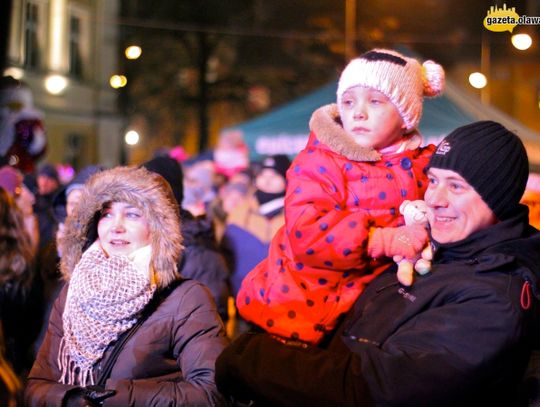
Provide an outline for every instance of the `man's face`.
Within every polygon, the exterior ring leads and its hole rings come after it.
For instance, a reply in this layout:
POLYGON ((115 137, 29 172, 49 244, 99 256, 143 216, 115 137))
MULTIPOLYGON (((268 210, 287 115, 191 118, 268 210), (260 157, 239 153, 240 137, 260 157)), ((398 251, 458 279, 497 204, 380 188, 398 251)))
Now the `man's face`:
POLYGON ((47 195, 51 193, 56 189, 57 189, 59 185, 57 181, 56 180, 45 175, 38 175, 37 180, 38 190, 40 195, 47 195))
POLYGON ((453 171, 435 168, 430 168, 428 172, 429 183, 425 195, 425 200, 429 208, 428 215, 433 239, 440 243, 453 243, 464 239, 476 231, 483 229, 497 222, 495 215, 474 188, 457 173, 453 171))
POLYGON ((256 188, 263 192, 268 193, 280 193, 285 191, 286 186, 286 182, 285 178, 274 170, 270 168, 265 168, 260 171, 255 180, 256 188))

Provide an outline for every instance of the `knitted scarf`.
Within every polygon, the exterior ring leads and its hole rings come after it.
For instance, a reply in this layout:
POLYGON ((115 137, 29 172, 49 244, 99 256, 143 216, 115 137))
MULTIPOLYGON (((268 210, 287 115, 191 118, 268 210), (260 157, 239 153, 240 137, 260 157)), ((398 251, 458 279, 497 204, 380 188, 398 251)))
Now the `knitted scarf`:
POLYGON ((85 386, 94 383, 92 372, 93 365, 102 358, 107 346, 135 324, 140 313, 153 296, 156 287, 153 283, 150 274, 151 246, 146 246, 134 252, 129 258, 124 256, 107 256, 97 240, 89 249, 84 252, 70 279, 63 317, 64 334, 60 345, 58 361, 61 372, 60 383, 85 386))

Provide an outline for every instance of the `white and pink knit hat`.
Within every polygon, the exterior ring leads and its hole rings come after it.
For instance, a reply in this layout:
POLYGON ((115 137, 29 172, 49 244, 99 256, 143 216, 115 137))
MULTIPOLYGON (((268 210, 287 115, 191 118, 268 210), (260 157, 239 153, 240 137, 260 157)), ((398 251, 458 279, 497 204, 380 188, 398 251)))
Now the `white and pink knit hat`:
POLYGON ((352 60, 343 71, 338 84, 337 95, 337 102, 340 107, 343 93, 348 89, 355 86, 363 86, 373 88, 387 96, 397 108, 404 121, 407 131, 411 131, 417 127, 422 113, 423 97, 434 97, 440 95, 444 89, 445 76, 442 66, 432 61, 426 61, 421 65, 416 59, 406 57, 395 51, 384 49, 373 49, 352 60))

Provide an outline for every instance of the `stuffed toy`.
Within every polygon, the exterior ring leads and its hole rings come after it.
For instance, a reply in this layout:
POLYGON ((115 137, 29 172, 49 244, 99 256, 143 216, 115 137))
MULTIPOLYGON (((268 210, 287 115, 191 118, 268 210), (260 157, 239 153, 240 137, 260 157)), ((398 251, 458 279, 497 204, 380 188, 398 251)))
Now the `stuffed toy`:
MULTIPOLYGON (((398 265, 397 277, 399 282, 405 286, 411 286, 414 279, 414 270, 423 275, 429 272, 431 267, 432 253, 431 245, 429 243, 421 253, 415 262, 400 256, 394 256, 393 259, 398 265)), ((415 224, 427 226, 428 221, 427 214, 427 204, 422 200, 405 200, 400 206, 399 210, 404 217, 406 225, 415 225, 415 224)))

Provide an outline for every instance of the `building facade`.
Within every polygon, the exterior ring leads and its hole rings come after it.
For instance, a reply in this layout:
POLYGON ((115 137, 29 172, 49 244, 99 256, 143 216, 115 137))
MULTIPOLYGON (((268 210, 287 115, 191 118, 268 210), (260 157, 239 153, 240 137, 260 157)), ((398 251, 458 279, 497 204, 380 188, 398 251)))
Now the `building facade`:
POLYGON ((32 91, 35 107, 43 112, 48 144, 45 160, 52 163, 68 163, 79 169, 88 164, 97 163, 107 166, 117 165, 121 159, 123 120, 118 112, 116 91, 109 86, 109 79, 118 67, 118 29, 116 21, 118 0, 13 0, 12 4, 7 52, 7 68, 4 73, 26 82, 32 91))

